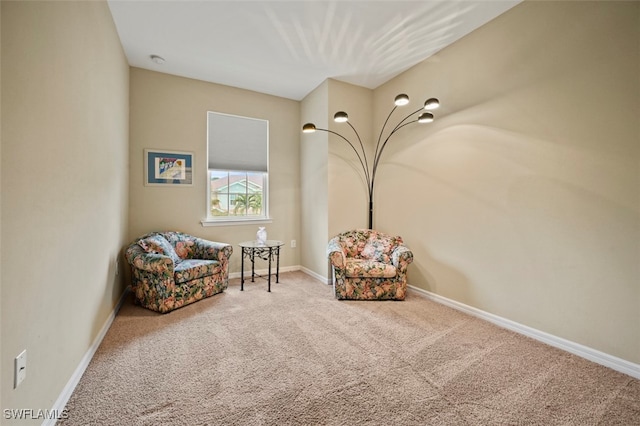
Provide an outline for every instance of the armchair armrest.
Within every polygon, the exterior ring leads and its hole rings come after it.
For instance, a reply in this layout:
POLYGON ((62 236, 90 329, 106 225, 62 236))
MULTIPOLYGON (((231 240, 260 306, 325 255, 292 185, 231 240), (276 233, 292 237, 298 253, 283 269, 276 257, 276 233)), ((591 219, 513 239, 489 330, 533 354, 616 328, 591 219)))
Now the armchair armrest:
POLYGON ((346 254, 344 249, 337 238, 332 238, 329 242, 327 249, 327 254, 330 261, 333 266, 338 269, 344 269, 346 265, 346 254))
POLYGON ((403 245, 398 245, 393 251, 391 255, 392 263, 398 270, 398 271, 403 273, 407 271, 408 266, 413 260, 413 254, 411 250, 407 247, 403 245))
POLYGON ((125 253, 125 257, 129 263, 134 268, 155 273, 169 272, 172 276, 174 268, 174 262, 169 256, 161 254, 147 253, 137 246, 130 246, 125 253))
POLYGON ((209 241, 198 237, 193 238, 194 248, 194 254, 197 258, 209 260, 217 260, 223 263, 229 262, 228 261, 233 252, 233 248, 232 245, 225 243, 209 241))
POLYGON ((226 243, 210 241, 203 238, 198 237, 180 232, 172 231, 168 231, 163 233, 166 239, 174 246, 177 256, 183 259, 192 259, 217 260, 226 265, 233 251, 232 246, 226 243))

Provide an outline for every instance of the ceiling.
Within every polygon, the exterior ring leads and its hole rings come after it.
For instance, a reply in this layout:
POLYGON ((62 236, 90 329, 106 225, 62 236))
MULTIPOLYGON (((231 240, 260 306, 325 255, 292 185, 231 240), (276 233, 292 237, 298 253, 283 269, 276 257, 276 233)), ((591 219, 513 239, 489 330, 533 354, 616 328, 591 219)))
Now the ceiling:
POLYGON ((522 0, 424 0, 420 1, 332 0, 195 1, 191 0, 109 0, 109 4, 125 54, 131 66, 250 90, 300 101, 328 77, 373 89, 435 53, 519 3, 522 0), (158 55, 165 59, 164 64, 155 64, 149 55, 158 55))

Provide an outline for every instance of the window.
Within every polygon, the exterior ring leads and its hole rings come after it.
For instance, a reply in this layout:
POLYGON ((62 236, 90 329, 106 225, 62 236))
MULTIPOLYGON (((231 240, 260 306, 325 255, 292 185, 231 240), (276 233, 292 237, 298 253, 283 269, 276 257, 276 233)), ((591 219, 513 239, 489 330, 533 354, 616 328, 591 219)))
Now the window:
POLYGON ((209 170, 209 205, 210 207, 209 216, 213 218, 231 218, 236 219, 265 218, 263 199, 264 201, 266 173, 232 171, 214 170, 209 170))
POLYGON ((207 117, 208 152, 207 219, 204 223, 254 220, 268 220, 268 121, 212 112, 208 112, 207 117))

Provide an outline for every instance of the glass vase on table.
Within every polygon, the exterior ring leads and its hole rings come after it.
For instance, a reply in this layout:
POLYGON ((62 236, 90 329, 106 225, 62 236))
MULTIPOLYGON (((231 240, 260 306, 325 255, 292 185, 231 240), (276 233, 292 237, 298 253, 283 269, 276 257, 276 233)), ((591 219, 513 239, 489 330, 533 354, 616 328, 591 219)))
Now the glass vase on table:
POLYGON ((256 240, 259 244, 263 245, 266 244, 267 238, 267 233, 265 227, 259 227, 259 228, 256 235, 256 240))

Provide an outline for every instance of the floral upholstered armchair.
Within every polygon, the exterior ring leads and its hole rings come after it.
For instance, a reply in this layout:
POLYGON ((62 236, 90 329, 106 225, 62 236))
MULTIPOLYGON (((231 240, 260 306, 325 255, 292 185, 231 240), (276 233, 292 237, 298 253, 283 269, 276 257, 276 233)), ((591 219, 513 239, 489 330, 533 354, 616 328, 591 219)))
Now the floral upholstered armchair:
POLYGON ((233 250, 230 244, 214 242, 179 232, 151 232, 137 239, 125 250, 125 257, 130 265, 132 274, 132 288, 137 303, 144 307, 161 313, 165 313, 223 291, 228 287, 228 263, 233 250))
POLYGON ((333 267, 334 275, 334 292, 337 299, 386 300, 404 300, 406 292, 406 281, 407 267, 413 260, 413 255, 409 248, 404 245, 401 237, 388 235, 374 230, 360 229, 341 233, 330 240, 327 250, 328 257, 333 267))

